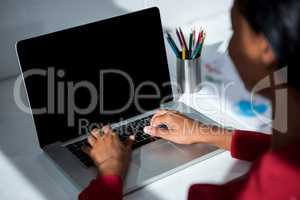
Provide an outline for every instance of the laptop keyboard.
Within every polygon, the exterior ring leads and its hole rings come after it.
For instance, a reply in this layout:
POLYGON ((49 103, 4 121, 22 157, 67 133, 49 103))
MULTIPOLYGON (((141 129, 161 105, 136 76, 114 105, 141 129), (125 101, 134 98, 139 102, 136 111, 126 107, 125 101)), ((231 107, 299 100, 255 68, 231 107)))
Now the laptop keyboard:
MULTIPOLYGON (((149 143, 154 141, 158 139, 153 137, 143 132, 144 127, 149 125, 152 117, 152 115, 146 117, 130 123, 128 123, 124 125, 114 129, 112 130, 118 134, 121 141, 126 141, 130 135, 135 135, 135 142, 133 145, 133 149, 135 149, 149 143)), ((83 145, 88 145, 87 140, 88 139, 86 139, 67 145, 66 148, 73 154, 87 167, 93 166, 93 162, 81 149, 83 145)))
POLYGON ((72 144, 67 145, 66 148, 74 155, 87 167, 89 167, 93 165, 94 164, 93 162, 86 153, 84 153, 81 149, 83 145, 88 145, 87 143, 87 139, 86 139, 79 141, 72 144))

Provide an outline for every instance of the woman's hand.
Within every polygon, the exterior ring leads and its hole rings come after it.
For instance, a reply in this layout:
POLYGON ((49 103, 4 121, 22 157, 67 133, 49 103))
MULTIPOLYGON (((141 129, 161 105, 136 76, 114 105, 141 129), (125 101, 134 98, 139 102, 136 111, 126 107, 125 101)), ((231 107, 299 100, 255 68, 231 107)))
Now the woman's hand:
POLYGON ((202 143, 211 144, 219 147, 225 149, 230 149, 231 143, 232 134, 230 130, 223 129, 215 126, 203 124, 197 121, 195 121, 180 114, 172 111, 167 111, 163 110, 156 113, 151 120, 150 126, 145 127, 144 130, 147 133, 153 136, 158 137, 180 144, 187 144, 202 143), (162 128, 161 125, 167 126, 162 128))
POLYGON ((152 118, 150 124, 150 126, 145 127, 144 130, 147 133, 153 136, 162 138, 179 144, 191 144, 199 142, 197 135, 199 134, 200 127, 200 123, 193 120, 177 113, 170 111, 161 110, 156 113, 152 118), (161 127, 161 125, 167 126, 165 128, 161 127))
POLYGON ((125 175, 128 165, 131 153, 131 147, 134 141, 134 137, 130 136, 126 144, 123 144, 118 137, 112 130, 109 126, 102 127, 103 134, 101 137, 100 133, 101 129, 94 129, 91 133, 87 140, 90 145, 83 147, 83 151, 88 154, 95 164, 101 175, 118 175, 123 177, 125 175))

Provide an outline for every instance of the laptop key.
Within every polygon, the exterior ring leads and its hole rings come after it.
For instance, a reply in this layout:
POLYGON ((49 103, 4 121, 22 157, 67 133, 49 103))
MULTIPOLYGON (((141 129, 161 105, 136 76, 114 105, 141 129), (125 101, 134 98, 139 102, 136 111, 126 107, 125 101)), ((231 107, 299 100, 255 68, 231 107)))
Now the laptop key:
POLYGON ((138 148, 144 145, 152 142, 156 140, 152 138, 147 138, 149 139, 145 139, 141 141, 134 143, 132 147, 134 149, 138 148))
MULTIPOLYGON (((135 143, 134 143, 132 148, 135 149, 152 142, 158 139, 159 138, 154 138, 151 136, 143 132, 143 128, 148 125, 152 116, 148 116, 148 117, 129 123, 119 127, 115 128, 114 131, 118 134, 121 141, 126 141, 130 135, 135 135, 135 143)), ((88 145, 87 139, 84 139, 84 140, 67 145, 66 148, 82 162, 86 167, 90 167, 94 165, 93 161, 89 158, 89 156, 84 153, 81 149, 83 145, 88 145)))

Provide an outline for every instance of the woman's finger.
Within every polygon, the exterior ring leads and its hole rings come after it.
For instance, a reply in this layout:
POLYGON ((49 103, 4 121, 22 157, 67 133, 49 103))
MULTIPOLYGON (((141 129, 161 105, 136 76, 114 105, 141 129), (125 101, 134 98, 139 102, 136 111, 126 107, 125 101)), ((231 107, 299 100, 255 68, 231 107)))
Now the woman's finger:
POLYGON ((91 135, 96 139, 100 139, 101 135, 100 137, 100 129, 95 128, 95 130, 94 128, 91 132, 91 135))
POLYGON ((111 125, 107 125, 103 127, 102 130, 104 133, 105 134, 111 133, 112 131, 111 127, 109 126, 111 125))
POLYGON ((125 144, 125 145, 128 149, 132 149, 132 146, 135 142, 135 136, 134 135, 130 135, 127 140, 125 144))
POLYGON ((150 123, 156 118, 160 116, 164 115, 170 111, 167 110, 160 110, 156 112, 153 116, 150 121, 150 123))
POLYGON ((94 146, 96 142, 96 138, 92 135, 90 135, 89 137, 88 135, 87 142, 93 147, 94 146))
POLYGON ((168 129, 164 129, 157 127, 148 126, 144 128, 144 132, 150 135, 155 137, 159 137, 165 139, 170 140, 170 131, 168 129))
POLYGON ((163 129, 156 127, 151 126, 147 126, 144 128, 144 132, 153 136, 156 136, 161 137, 159 136, 168 134, 168 130, 167 129, 163 129))
POLYGON ((107 133, 107 137, 108 137, 110 141, 116 141, 118 139, 116 134, 114 132, 110 131, 107 133))
POLYGON ((151 126, 156 127, 162 124, 163 124, 169 127, 170 125, 173 121, 173 119, 171 115, 167 113, 166 114, 158 116, 152 120, 150 124, 151 126))
POLYGON ((81 148, 83 152, 90 156, 91 154, 91 148, 85 145, 83 146, 81 147, 83 148, 81 148))

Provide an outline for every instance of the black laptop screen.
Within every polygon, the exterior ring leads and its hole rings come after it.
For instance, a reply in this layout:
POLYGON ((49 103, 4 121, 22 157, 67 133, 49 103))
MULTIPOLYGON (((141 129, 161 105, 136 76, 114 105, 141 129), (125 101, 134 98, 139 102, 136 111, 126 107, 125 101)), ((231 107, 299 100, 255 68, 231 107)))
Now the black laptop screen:
POLYGON ((34 120, 41 147, 57 141, 64 141, 86 133, 95 124, 101 122, 105 124, 117 122, 159 107, 160 104, 170 100, 172 95, 162 29, 158 8, 149 9, 61 31, 18 42, 17 49, 20 62, 30 103, 33 110, 34 120))

